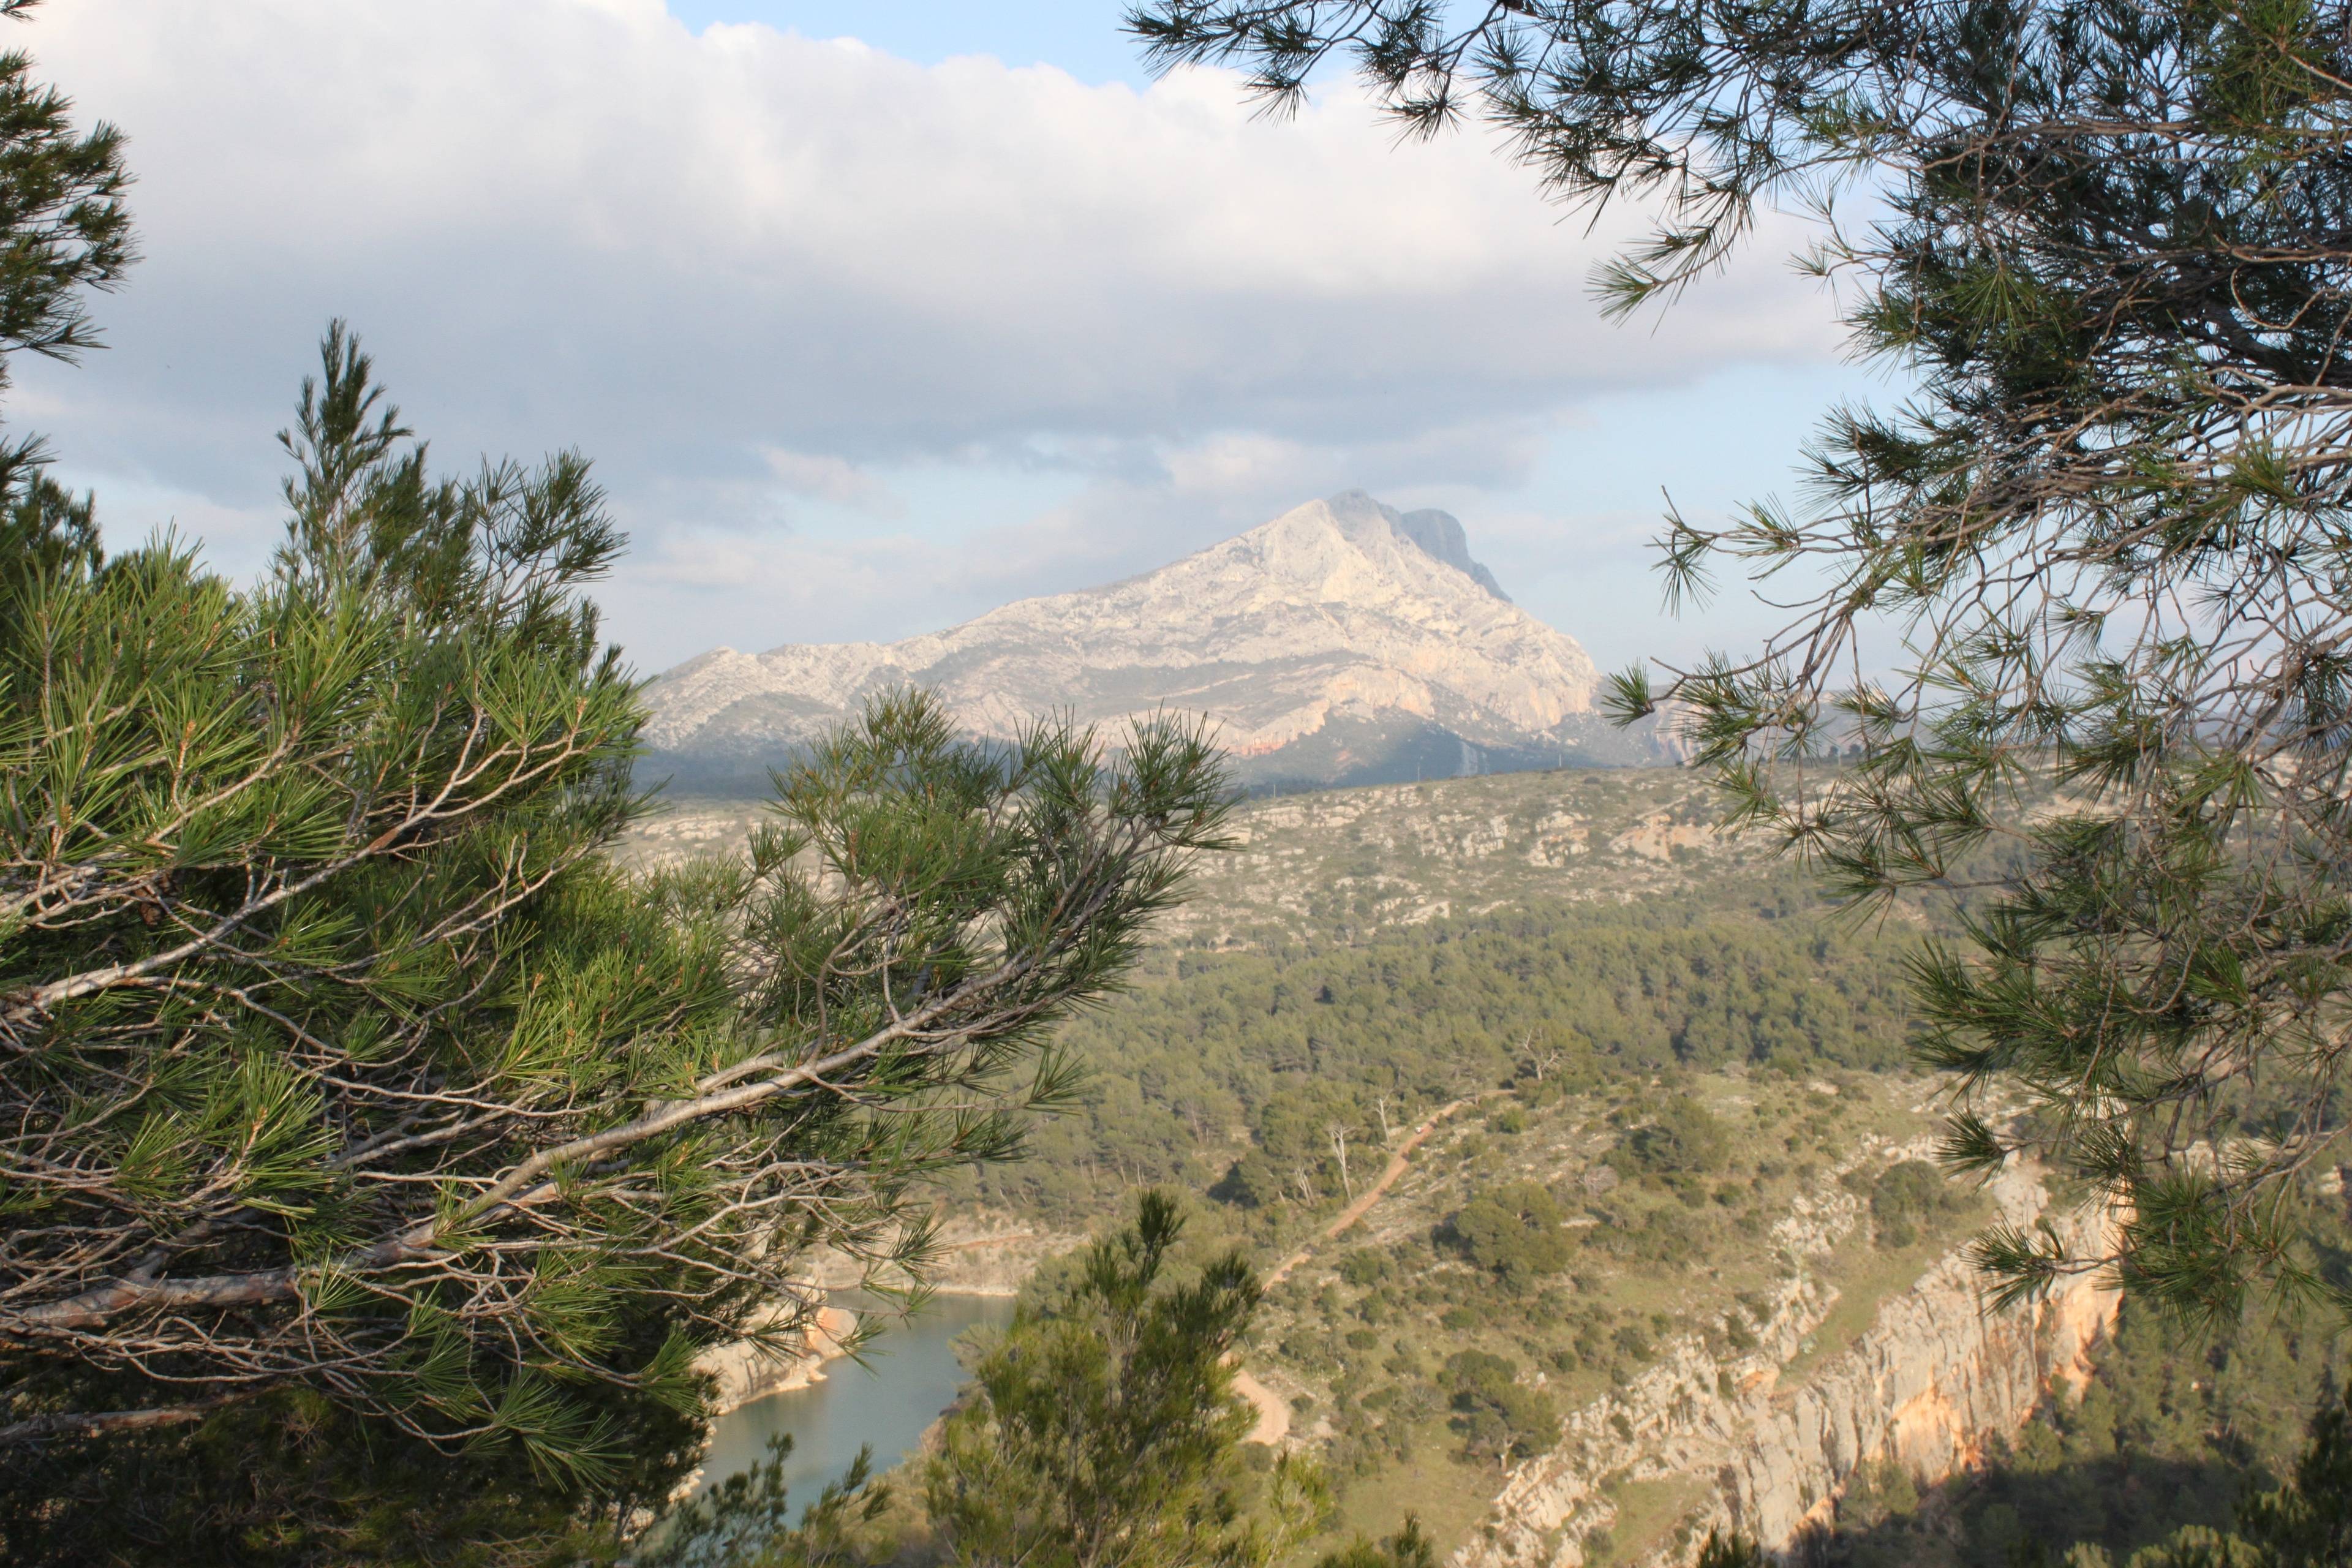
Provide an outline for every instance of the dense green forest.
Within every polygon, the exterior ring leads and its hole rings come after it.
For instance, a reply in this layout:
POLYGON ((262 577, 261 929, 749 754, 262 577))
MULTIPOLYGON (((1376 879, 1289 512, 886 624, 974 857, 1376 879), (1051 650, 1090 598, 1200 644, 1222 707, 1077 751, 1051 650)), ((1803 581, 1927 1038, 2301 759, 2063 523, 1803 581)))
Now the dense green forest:
POLYGON ((1261 1205, 1286 1197, 1310 1205, 1340 1195, 1348 1184, 1338 1145, 1378 1147, 1391 1132, 1463 1094, 1527 1080, 1572 1087, 1740 1064, 1799 1075, 1830 1067, 1882 1070, 1905 1065, 1902 959, 1916 939, 1910 926, 1834 923, 1792 880, 1759 879, 1724 891, 1620 904, 1549 901, 1389 931, 1359 945, 1298 942, 1260 951, 1158 952, 1129 991, 1076 1024, 1066 1043, 1088 1072, 1073 1112, 1037 1126, 1027 1160, 981 1173, 976 1195, 1059 1223, 1083 1223, 1132 1186, 1168 1181, 1261 1205))

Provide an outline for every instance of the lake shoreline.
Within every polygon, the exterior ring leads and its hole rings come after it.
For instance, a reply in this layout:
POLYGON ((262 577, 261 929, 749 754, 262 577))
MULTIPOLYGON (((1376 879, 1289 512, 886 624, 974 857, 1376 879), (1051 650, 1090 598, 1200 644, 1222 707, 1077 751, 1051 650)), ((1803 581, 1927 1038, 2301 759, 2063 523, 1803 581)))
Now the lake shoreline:
POLYGON ((973 1327, 1001 1327, 1011 1321, 1012 1289, 942 1289, 933 1291, 921 1310, 896 1321, 887 1308, 860 1314, 861 1325, 883 1331, 845 1367, 833 1364, 846 1358, 837 1347, 813 1361, 802 1361, 776 1385, 714 1415, 701 1462, 677 1495, 687 1498, 765 1460, 769 1437, 788 1432, 795 1441, 783 1478, 794 1495, 806 1500, 842 1473, 860 1447, 871 1447, 877 1469, 888 1469, 919 1448, 923 1435, 952 1404, 966 1378, 953 1342, 973 1327))

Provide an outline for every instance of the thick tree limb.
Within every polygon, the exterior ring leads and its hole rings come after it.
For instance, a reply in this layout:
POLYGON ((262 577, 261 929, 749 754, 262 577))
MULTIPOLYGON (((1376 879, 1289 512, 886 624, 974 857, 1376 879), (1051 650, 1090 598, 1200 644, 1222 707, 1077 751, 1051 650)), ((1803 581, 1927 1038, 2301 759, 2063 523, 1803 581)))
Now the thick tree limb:
MULTIPOLYGON (((942 1016, 1018 978, 1030 963, 1018 958, 985 975, 973 977, 889 1026, 847 1047, 759 1080, 662 1106, 627 1123, 543 1150, 520 1163, 459 1210, 455 1224, 488 1217, 502 1207, 527 1201, 551 1171, 633 1145, 698 1121, 744 1110, 795 1089, 819 1083, 908 1037, 919 1035, 942 1016)), ((288 1300, 299 1294, 300 1273, 288 1268, 180 1279, 121 1279, 57 1301, 0 1312, 0 1333, 98 1328, 124 1314, 138 1311, 223 1309, 288 1300)), ((445 1226, 436 1219, 338 1261, 343 1272, 368 1273, 432 1255, 445 1226)))
POLYGON ((175 1405, 97 1413, 63 1413, 27 1419, 0 1426, 0 1448, 60 1438, 121 1435, 193 1423, 218 1410, 253 1396, 252 1392, 240 1392, 175 1405))

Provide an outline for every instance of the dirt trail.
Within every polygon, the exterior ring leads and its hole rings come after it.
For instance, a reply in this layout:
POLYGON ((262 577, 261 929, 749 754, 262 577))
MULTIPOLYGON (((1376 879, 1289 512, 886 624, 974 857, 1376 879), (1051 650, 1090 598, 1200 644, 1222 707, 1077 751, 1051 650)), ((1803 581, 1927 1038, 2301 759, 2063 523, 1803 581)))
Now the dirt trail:
MULTIPOLYGON (((1393 1152, 1379 1180, 1360 1194, 1309 1241, 1282 1260, 1265 1279, 1267 1289, 1278 1284, 1318 1247, 1339 1237, 1362 1219, 1408 1168, 1411 1154, 1449 1117, 1485 1096, 1464 1097, 1443 1106, 1420 1123, 1393 1152)), ((1245 1441, 1271 1446, 1289 1435, 1292 1415, 1286 1401, 1245 1371, 1236 1371, 1233 1390, 1245 1399, 1256 1412, 1256 1420, 1245 1441)))
POLYGON ((1278 1442, 1289 1433, 1291 1415, 1287 1403, 1245 1371, 1236 1371, 1232 1383, 1233 1391, 1246 1400, 1255 1412, 1255 1422, 1244 1441, 1269 1446, 1278 1442))
POLYGON ((1320 1246, 1348 1230, 1365 1215, 1408 1167, 1410 1156, 1448 1117, 1484 1096, 1468 1096, 1447 1103, 1421 1122, 1395 1150, 1378 1181, 1357 1196, 1313 1238, 1281 1261, 1264 1281, 1268 1289, 1279 1283, 1320 1246))

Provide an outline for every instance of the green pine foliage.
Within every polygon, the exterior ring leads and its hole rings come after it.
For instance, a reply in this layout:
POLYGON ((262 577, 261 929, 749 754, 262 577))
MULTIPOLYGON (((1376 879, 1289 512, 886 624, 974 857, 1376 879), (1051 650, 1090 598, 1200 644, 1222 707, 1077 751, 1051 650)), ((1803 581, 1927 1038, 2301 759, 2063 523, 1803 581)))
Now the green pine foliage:
POLYGON ((1722 1165, 1728 1151, 1729 1136, 1721 1123, 1694 1097, 1679 1093, 1668 1099, 1651 1120, 1632 1131, 1617 1156, 1617 1163, 1629 1172, 1692 1176, 1715 1171, 1722 1165))
POLYGON ((1057 1223, 1085 1225, 1134 1184, 1179 1183, 1259 1211, 1336 1201, 1376 1170, 1387 1136, 1459 1096, 1513 1082, 1535 1101, 1604 1080, 1741 1064, 1796 1074, 1835 1068, 1889 1068, 1905 1064, 1901 957, 1915 941, 1904 928, 1834 929, 1812 916, 1748 915, 1685 897, 1611 908, 1547 901, 1385 933, 1357 944, 1285 943, 1265 952, 1158 953, 1145 962, 1130 992, 1071 1028, 1071 1047, 1092 1065, 1070 1114, 1038 1129, 1027 1161, 979 1173, 972 1194, 1057 1223), (1343 1177, 1338 1139, 1353 1163, 1343 1177))
POLYGON ((1444 1383, 1450 1394, 1451 1426, 1462 1437, 1464 1457, 1503 1466, 1546 1451, 1558 1442, 1561 1425, 1552 1400, 1543 1390, 1519 1382, 1518 1368, 1508 1357, 1472 1348, 1453 1353, 1444 1366, 1444 1383))
MULTIPOLYGON (((107 1445, 306 1393, 371 1424, 399 1452, 514 1455, 552 1493, 619 1520, 691 1446, 698 1348, 739 1334, 789 1335, 813 1302, 792 1261, 815 1244, 919 1270, 929 1235, 913 1205, 941 1173, 1016 1154, 1027 1114, 1068 1092, 1053 1031, 1118 977, 1226 809, 1223 775, 1200 738, 1165 725, 1136 732, 1113 770, 1091 735, 1047 727, 986 754, 958 746, 941 709, 920 695, 887 699, 786 777, 749 858, 633 879, 605 852, 646 804, 628 784, 641 704, 584 592, 621 545, 579 458, 438 479, 373 384, 368 358, 337 328, 284 443, 296 463, 287 541, 264 581, 240 590, 169 542, 108 558, 71 539, 12 584, 0 625, 0 1036, 10 1137, 1 1150, 0 1445, 42 1445, 58 1506, 26 1515, 58 1540, 202 1529, 186 1511, 110 1509, 128 1457, 107 1445)), ((352 1552, 391 1529, 331 1459, 286 1553, 352 1552)), ((479 1473, 436 1490, 411 1534, 433 1539, 469 1514, 479 1473)), ((205 1437, 146 1464, 194 1482, 239 1439, 205 1437)))
MULTIPOLYGON (((70 123, 71 103, 52 87, 33 79, 31 57, 20 49, 0 54, 0 363, 20 350, 69 361, 99 342, 83 291, 113 288, 134 258, 134 242, 125 196, 131 179, 123 162, 124 141, 118 130, 103 122, 83 132, 70 123)), ((40 0, 0 0, 0 20, 27 21, 40 0)), ((31 450, 20 445, 1 472, 16 480, 31 450)))
POLYGON ((2352 1562, 2352 1410, 2347 1410, 2352 1388, 2333 1392, 2314 1418, 2307 1444, 2282 1487, 2249 1499, 2237 1510, 2236 1531, 2254 1550, 2265 1568, 2323 1568, 2352 1562))
POLYGON ((1360 1537, 1338 1552, 1327 1554, 1318 1562, 1317 1568, 1436 1568, 1437 1552, 1417 1516, 1408 1514, 1398 1532, 1374 1542, 1360 1537))
POLYGON ((1913 1246, 1923 1222, 1937 1215, 1953 1212, 1967 1201, 1942 1172, 1926 1161, 1906 1159, 1872 1176, 1850 1172, 1845 1184, 1868 1201, 1875 1236, 1885 1247, 1899 1249, 1913 1246))
POLYGON ((1190 1279, 1173 1278, 1172 1257, 1184 1226, 1174 1199, 1155 1190, 1141 1196, 1133 1226, 1095 1243, 1064 1284, 1024 1303, 1012 1326, 980 1358, 972 1382, 921 1469, 928 1521, 948 1560, 969 1568, 1148 1568, 1213 1563, 1252 1568, 1273 1563, 1318 1523, 1324 1504, 1318 1479, 1287 1458, 1265 1475, 1254 1474, 1241 1446, 1254 1417, 1233 1390, 1233 1358, 1262 1295, 1256 1277, 1237 1250, 1211 1259, 1190 1279))
MULTIPOLYGON (((110 1435, 102 1442, 16 1445, 0 1468, 0 1553, 6 1561, 65 1567, 162 1563, 194 1568, 285 1568, 374 1563, 464 1568, 520 1568, 612 1563, 642 1510, 657 1510, 697 1465, 709 1428, 698 1416, 605 1384, 574 1392, 627 1439, 605 1473, 592 1484, 545 1473, 520 1447, 476 1445, 452 1453, 303 1390, 282 1390, 225 1408, 201 1423, 110 1435)), ((635 1315, 630 1349, 649 1352, 667 1331, 656 1314, 635 1315)))
POLYGON ((1919 959, 1912 976, 1927 1054, 1960 1092, 1947 1157, 1969 1172, 2032 1152, 2114 1200, 2116 1233, 2079 1258, 2040 1232, 1989 1235, 1980 1258, 2010 1297, 2035 1294, 2062 1274, 2106 1268, 2169 1310, 2222 1323, 2258 1289, 2325 1289, 2294 1262, 2296 1187, 2341 1154, 2352 955, 2343 874, 2352 846, 2352 663, 2341 638, 2352 538, 2352 371, 2340 348, 2352 317, 2347 133, 2352 131, 2352 10, 2339 0, 1957 0, 1913 6, 1846 0, 1759 7, 1745 1, 1147 0, 1129 18, 1155 64, 1236 62, 1257 94, 1293 102, 1326 64, 1350 59, 1403 127, 1424 134, 1482 113, 1550 195, 1585 210, 1639 196, 1658 226, 1594 279, 1612 311, 1668 300, 1723 261, 1769 205, 1801 205, 1821 221, 1802 265, 1836 280, 1854 354, 1915 390, 1896 411, 1832 410, 1805 460, 1800 502, 1757 504, 1718 526, 1671 515, 1660 549, 1672 603, 1703 602, 1725 569, 1761 584, 1787 619, 1762 645, 1617 683, 1618 714, 1675 713, 1723 788, 1727 817, 1770 832, 1859 908, 1924 891, 1955 899, 1964 932, 1919 959))
POLYGON ((1752 1540, 1737 1535, 1726 1536, 1711 1528, 1694 1563, 1694 1568, 1769 1568, 1770 1560, 1752 1540))
POLYGON ((1451 1218, 1447 1228, 1471 1260, 1512 1289, 1525 1290, 1568 1267, 1575 1249, 1563 1227, 1570 1215, 1555 1196, 1539 1183, 1516 1182, 1498 1184, 1475 1195, 1451 1218))
MULTIPOLYGON (((887 696, 782 777, 748 857, 635 878, 609 852, 648 804, 629 782, 644 711, 637 681, 601 637, 592 592, 623 546, 581 456, 438 474, 339 322, 286 430, 285 540, 259 581, 240 586, 172 538, 110 554, 90 505, 47 480, 35 442, 0 450, 0 1554, 14 1560, 513 1563, 604 1557, 688 1468, 704 1430, 700 1350, 735 1337, 784 1342, 815 1304, 794 1263, 816 1245, 920 1275, 929 1188, 946 1173, 1016 1156, 1031 1113, 1066 1100, 1072 1071, 1055 1033, 1118 983, 1229 809, 1222 766, 1199 733, 1155 721, 1113 739, 1048 723, 987 750, 960 745, 940 704, 917 692, 887 696)), ((81 294, 111 285, 131 258, 120 138, 71 129, 66 103, 0 56, 0 349, 69 357, 92 342, 81 294)))
MULTIPOLYGON (((12 355, 24 351, 70 363, 100 342, 88 311, 86 291, 114 289, 136 257, 126 195, 130 183, 120 131, 103 122, 85 132, 73 126, 70 101, 33 76, 33 61, 23 50, 0 51, 0 392, 5 392, 12 355)), ((47 449, 37 437, 0 439, 0 590, 31 573, 95 561, 98 535, 89 498, 74 499, 44 472, 47 449)), ((0 20, 28 20, 39 0, 0 0, 0 20)))

